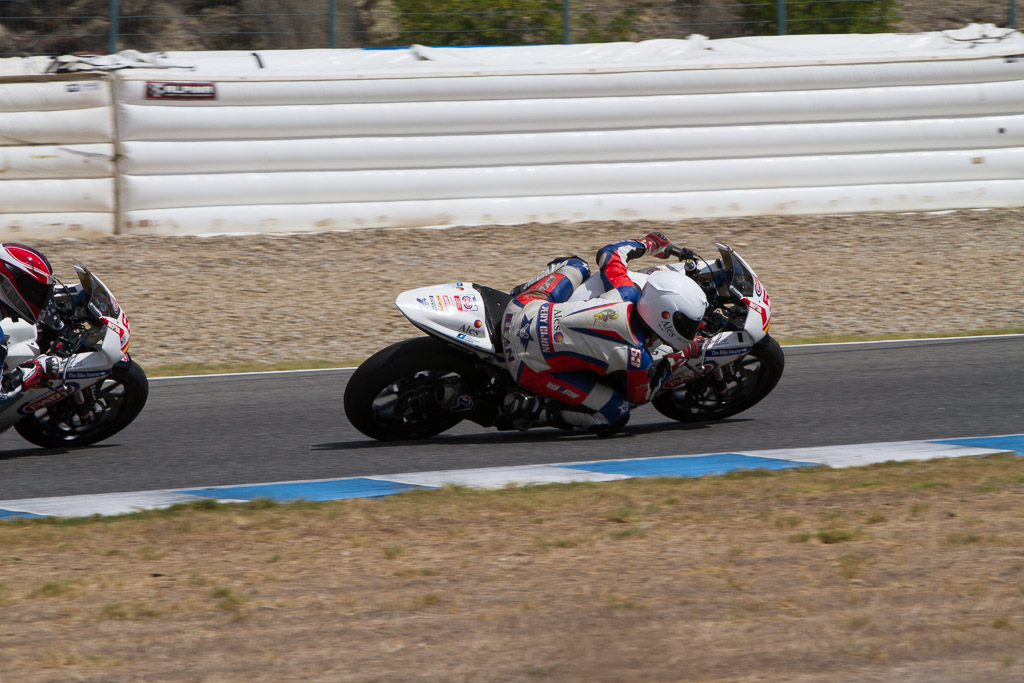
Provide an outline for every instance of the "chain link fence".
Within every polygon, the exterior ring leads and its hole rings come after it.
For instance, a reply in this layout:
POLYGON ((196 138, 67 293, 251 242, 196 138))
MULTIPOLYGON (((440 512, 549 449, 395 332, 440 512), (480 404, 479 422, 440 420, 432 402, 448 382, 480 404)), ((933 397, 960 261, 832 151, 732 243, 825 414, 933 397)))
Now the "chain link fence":
POLYGON ((973 22, 1017 28, 1017 0, 634 0, 362 0, 0 0, 0 52, 1 56, 114 52, 126 49, 149 51, 382 47, 406 46, 414 43, 437 46, 578 43, 683 38, 693 33, 719 38, 759 35, 936 31, 957 28, 973 22))

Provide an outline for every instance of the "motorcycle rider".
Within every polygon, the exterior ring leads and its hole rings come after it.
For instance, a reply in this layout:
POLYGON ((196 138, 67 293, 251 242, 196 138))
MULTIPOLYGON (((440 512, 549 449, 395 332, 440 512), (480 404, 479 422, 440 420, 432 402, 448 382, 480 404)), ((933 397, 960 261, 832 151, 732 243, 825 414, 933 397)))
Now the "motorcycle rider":
MULTIPOLYGON (((40 316, 52 297, 55 281, 50 263, 42 253, 29 246, 9 242, 0 244, 0 315, 17 320, 21 318, 33 324, 38 323, 40 316)), ((28 390, 47 380, 57 378, 62 368, 62 360, 56 356, 44 355, 14 368, 9 368, 6 363, 8 337, 0 329, 0 360, 3 364, 0 382, 0 406, 7 404, 28 390)))
MULTIPOLYGON (((681 363, 701 355, 702 338, 697 335, 708 304, 702 288, 684 274, 670 269, 653 272, 642 289, 627 276, 628 261, 647 254, 662 259, 679 252, 662 233, 652 232, 643 237, 609 244, 597 251, 598 265, 606 291, 595 299, 567 302, 574 290, 591 275, 588 264, 577 255, 553 261, 534 280, 511 291, 514 297, 505 310, 502 328, 502 342, 506 360, 517 383, 537 394, 558 400, 559 404, 548 402, 546 418, 551 425, 563 427, 582 426, 601 435, 610 435, 627 423, 631 404, 645 404, 667 376, 681 363), (651 352, 663 342, 676 350, 655 361, 651 352)), ((508 407, 525 426, 539 417, 544 406, 535 396, 516 396, 508 407)))

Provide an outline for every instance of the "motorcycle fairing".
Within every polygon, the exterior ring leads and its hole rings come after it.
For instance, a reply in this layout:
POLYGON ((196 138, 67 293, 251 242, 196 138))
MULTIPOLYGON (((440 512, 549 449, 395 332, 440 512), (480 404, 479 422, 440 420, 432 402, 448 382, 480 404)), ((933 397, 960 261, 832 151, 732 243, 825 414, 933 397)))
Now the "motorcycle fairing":
POLYGON ((477 351, 492 354, 496 351, 487 320, 486 304, 481 294, 472 283, 457 282, 448 284, 430 286, 402 292, 396 299, 396 304, 400 311, 415 325, 429 334, 453 341, 477 351))
POLYGON ((716 242, 726 270, 732 271, 732 278, 726 285, 748 307, 744 328, 746 332, 752 336, 755 342, 767 335, 770 326, 771 310, 770 297, 753 270, 745 260, 730 247, 716 242))

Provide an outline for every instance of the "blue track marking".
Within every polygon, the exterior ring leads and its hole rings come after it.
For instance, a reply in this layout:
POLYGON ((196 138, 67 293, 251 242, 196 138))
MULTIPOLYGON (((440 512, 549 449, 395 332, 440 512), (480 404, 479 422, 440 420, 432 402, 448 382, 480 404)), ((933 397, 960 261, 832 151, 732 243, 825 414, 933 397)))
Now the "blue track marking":
POLYGON ((1024 434, 999 436, 762 450, 743 453, 724 453, 551 464, 395 474, 327 480, 297 481, 190 489, 133 492, 0 501, 0 520, 20 518, 122 514, 142 509, 156 509, 179 503, 190 503, 203 498, 242 501, 265 498, 283 502, 301 499, 319 501, 386 496, 414 489, 435 489, 450 483, 485 488, 573 480, 610 480, 634 477, 694 477, 723 474, 733 471, 759 469, 779 470, 808 466, 850 467, 882 462, 977 456, 1010 451, 1024 457, 1024 434))
POLYGON ((712 474, 722 474, 736 470, 762 469, 783 469, 817 465, 818 463, 787 460, 744 455, 733 453, 723 453, 701 456, 687 456, 566 464, 557 466, 572 469, 576 469, 613 474, 620 474, 641 477, 675 476, 694 477, 712 474))
POLYGON ((174 491, 180 493, 215 498, 238 500, 252 500, 258 498, 266 498, 281 502, 302 499, 312 501, 324 501, 351 498, 385 496, 413 489, 428 488, 413 485, 363 478, 337 480, 255 485, 182 490, 174 491))
POLYGON ((37 518, 44 516, 30 513, 14 511, 4 510, 0 509, 0 519, 27 518, 37 518))
POLYGON ((1019 456, 1024 456, 1024 434, 1002 436, 966 438, 937 440, 931 442, 934 443, 979 447, 997 449, 1015 452, 1019 456))

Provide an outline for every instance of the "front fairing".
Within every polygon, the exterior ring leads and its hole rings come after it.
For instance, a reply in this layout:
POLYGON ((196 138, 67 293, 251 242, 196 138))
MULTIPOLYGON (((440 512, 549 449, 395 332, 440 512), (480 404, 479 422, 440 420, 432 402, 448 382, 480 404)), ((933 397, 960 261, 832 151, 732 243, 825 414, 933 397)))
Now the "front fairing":
POLYGON ((747 313, 743 328, 756 342, 766 336, 769 330, 771 318, 771 303, 769 295, 754 271, 746 261, 732 248, 722 244, 716 244, 722 257, 723 271, 730 274, 719 286, 720 293, 727 294, 746 305, 747 313))
POLYGON ((127 316, 110 291, 99 278, 92 273, 82 264, 76 261, 74 268, 81 282, 81 297, 86 308, 102 326, 97 326, 96 330, 85 340, 87 345, 94 350, 102 351, 112 364, 124 357, 130 344, 131 330, 127 316))

